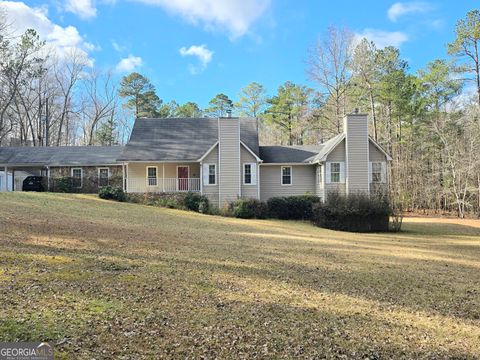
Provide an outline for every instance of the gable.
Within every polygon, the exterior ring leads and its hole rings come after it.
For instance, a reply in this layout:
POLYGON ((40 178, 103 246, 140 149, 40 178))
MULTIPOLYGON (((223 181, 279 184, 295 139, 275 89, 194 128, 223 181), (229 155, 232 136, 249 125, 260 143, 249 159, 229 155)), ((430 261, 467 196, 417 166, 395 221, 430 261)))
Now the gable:
MULTIPOLYGON (((136 120, 132 132, 130 139, 120 157, 119 161, 196 161, 210 149, 218 140, 218 118, 179 118, 157 119, 146 119, 142 118, 136 120)), ((256 119, 250 118, 238 118, 240 125, 240 136, 242 141, 246 143, 249 147, 253 151, 258 153, 258 134, 257 130, 256 119)))

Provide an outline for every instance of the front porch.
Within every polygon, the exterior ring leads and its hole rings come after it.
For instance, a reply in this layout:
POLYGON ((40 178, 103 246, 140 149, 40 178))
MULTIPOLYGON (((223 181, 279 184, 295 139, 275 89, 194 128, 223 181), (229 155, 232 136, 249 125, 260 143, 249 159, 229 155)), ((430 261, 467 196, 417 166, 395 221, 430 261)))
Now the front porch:
POLYGON ((125 191, 129 193, 146 193, 179 192, 201 192, 201 184, 200 163, 196 162, 186 163, 135 163, 125 163, 125 191))

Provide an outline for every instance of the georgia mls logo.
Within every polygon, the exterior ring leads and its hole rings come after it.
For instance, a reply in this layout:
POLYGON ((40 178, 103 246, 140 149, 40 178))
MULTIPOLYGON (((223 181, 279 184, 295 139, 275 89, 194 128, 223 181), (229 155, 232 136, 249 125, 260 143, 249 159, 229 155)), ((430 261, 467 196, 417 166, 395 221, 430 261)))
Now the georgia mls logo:
POLYGON ((20 342, 18 343, 0 343, 0 360, 53 360, 54 356, 53 347, 46 342, 38 343, 34 343, 20 342))

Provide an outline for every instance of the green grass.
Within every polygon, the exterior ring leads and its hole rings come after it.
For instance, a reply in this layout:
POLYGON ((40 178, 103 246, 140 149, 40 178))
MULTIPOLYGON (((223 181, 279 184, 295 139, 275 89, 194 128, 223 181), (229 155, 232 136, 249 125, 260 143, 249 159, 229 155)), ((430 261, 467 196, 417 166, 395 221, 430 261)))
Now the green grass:
POLYGON ((201 215, 194 213, 98 200, 93 196, 14 193, 0 193, 0 341, 48 341, 61 344, 55 347, 59 359, 98 359, 219 358, 223 359, 280 358, 336 358, 359 359, 377 356, 381 358, 480 359, 480 223, 475 221, 451 223, 430 219, 405 223, 404 232, 397 234, 353 234, 316 228, 307 223, 265 220, 243 220, 201 215))

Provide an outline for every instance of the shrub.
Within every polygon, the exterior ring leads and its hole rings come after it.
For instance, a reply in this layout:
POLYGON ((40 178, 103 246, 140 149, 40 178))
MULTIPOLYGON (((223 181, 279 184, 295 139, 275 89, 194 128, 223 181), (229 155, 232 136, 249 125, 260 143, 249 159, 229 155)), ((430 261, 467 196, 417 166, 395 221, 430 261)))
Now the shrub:
POLYGON ((289 219, 296 220, 308 220, 312 219, 313 213, 313 205, 320 202, 320 198, 312 195, 300 195, 302 196, 279 197, 270 198, 267 203, 269 214, 272 217, 285 220, 289 219))
POLYGON ((198 212, 204 214, 209 214, 211 211, 209 202, 207 198, 205 197, 201 199, 198 205, 198 212))
POLYGON ((208 213, 210 209, 209 201, 206 197, 199 194, 189 192, 187 193, 154 193, 132 194, 126 194, 126 201, 136 203, 147 205, 163 207, 175 209, 189 210, 199 212, 208 213))
POLYGON ((365 194, 355 194, 344 196, 334 193, 329 193, 327 200, 324 204, 319 203, 314 206, 312 221, 318 226, 330 229, 357 232, 368 232, 389 231, 389 218, 391 214, 391 210, 390 205, 386 197, 372 197, 365 194))
POLYGON ((202 205, 202 210, 204 210, 205 206, 205 202, 208 210, 208 200, 205 196, 195 193, 190 192, 188 193, 187 193, 183 201, 183 205, 184 205, 186 209, 197 212, 199 212, 200 204, 204 202, 204 205, 202 205))
POLYGON ((54 179, 54 190, 57 192, 64 193, 68 193, 72 192, 72 179, 69 177, 64 176, 66 177, 59 177, 54 179))
POLYGON ((256 199, 240 199, 230 204, 231 212, 234 217, 248 219, 253 219, 251 218, 260 219, 265 219, 268 214, 268 209, 266 204, 256 199))
POLYGON ((120 201, 122 202, 126 200, 125 194, 122 188, 120 187, 108 186, 104 186, 106 187, 101 187, 99 191, 99 197, 106 200, 111 200, 120 201))

